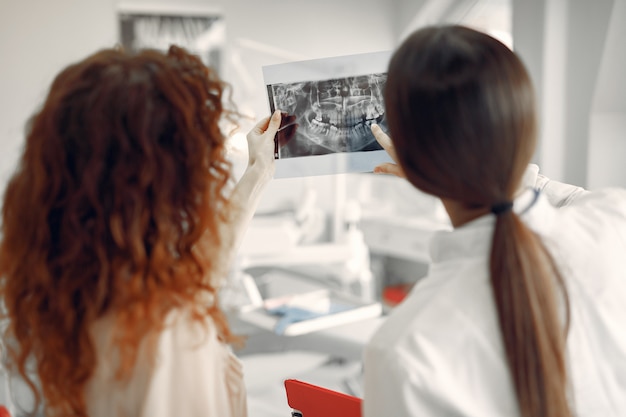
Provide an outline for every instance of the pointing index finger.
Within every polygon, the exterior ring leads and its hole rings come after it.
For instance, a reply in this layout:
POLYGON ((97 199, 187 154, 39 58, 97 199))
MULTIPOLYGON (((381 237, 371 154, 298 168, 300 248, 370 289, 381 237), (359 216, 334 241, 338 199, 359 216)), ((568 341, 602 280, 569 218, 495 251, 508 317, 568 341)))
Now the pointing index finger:
POLYGON ((375 138, 378 142, 385 150, 391 157, 395 161, 397 161, 397 157, 394 146, 392 142, 390 137, 381 129, 379 125, 375 124, 372 124, 371 129, 373 134, 375 138))

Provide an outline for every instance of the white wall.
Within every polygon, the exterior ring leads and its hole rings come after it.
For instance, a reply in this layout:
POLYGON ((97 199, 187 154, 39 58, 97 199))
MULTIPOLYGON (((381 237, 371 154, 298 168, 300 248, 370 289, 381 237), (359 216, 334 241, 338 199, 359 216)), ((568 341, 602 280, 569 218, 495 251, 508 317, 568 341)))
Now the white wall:
POLYGON ((116 39, 116 25, 113 6, 109 0, 28 0, 22 1, 0 0, 0 55, 1 59, 0 94, 0 193, 4 190, 6 181, 16 165, 17 157, 21 150, 25 122, 42 101, 53 78, 60 69, 71 62, 77 60, 101 47, 112 45, 116 39))
POLYGON ((626 72, 624 40, 626 16, 625 0, 513 0, 513 29, 514 49, 521 55, 528 67, 538 92, 542 127, 536 159, 545 174, 552 178, 594 189, 610 185, 626 186, 626 170, 622 161, 626 158, 624 119, 626 80, 622 74, 626 72), (616 97, 620 97, 622 104, 616 105, 616 97))
MULTIPOLYGON (((589 2, 584 0, 572 0, 569 5, 568 46, 566 88, 566 111, 567 123, 565 133, 567 140, 564 155, 564 171, 565 179, 572 183, 588 186, 590 141, 590 121, 594 97, 599 77, 600 63, 602 62, 614 0, 606 0, 589 2), (583 27, 587 30, 579 30, 583 27)), ((624 82, 623 78, 613 80, 616 87, 624 82)), ((620 48, 624 47, 623 42, 620 48)))
POLYGON ((624 79, 626 72, 626 48, 624 44, 626 37, 626 1, 622 0, 614 3, 599 71, 593 103, 590 124, 588 186, 592 188, 615 185, 626 187, 626 83, 624 79))

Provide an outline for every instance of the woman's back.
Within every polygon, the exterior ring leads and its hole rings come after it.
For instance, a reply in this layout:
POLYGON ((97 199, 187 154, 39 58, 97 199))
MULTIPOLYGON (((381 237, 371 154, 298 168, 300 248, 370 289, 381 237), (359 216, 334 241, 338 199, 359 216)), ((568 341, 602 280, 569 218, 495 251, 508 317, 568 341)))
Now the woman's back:
MULTIPOLYGON (((508 369, 489 278, 489 251, 495 216, 487 215, 450 232, 442 232, 432 240, 433 263, 428 275, 390 317, 368 346, 365 359, 365 416, 396 415, 519 416, 516 397, 508 369)), ((626 333, 620 329, 626 318, 626 190, 609 190, 581 195, 562 208, 553 208, 544 194, 522 216, 522 220, 541 237, 563 272, 569 294, 571 313, 567 345, 569 374, 572 385, 572 408, 577 416, 621 416, 626 408, 626 333)), ((534 196, 529 192, 516 200, 516 211, 523 211, 534 196)))
POLYGON ((235 417, 247 415, 246 404, 246 395, 241 364, 228 347, 219 340, 216 327, 211 318, 204 323, 195 321, 183 310, 174 310, 166 317, 166 326, 161 332, 152 335, 142 343, 135 366, 128 380, 120 381, 115 378, 116 362, 113 335, 115 322, 112 316, 104 316, 92 326, 92 336, 97 347, 98 365, 86 389, 86 400, 90 417, 128 416, 139 417, 167 417, 176 415, 196 417, 214 416, 235 417), (149 342, 154 342, 154 351, 150 351, 151 346, 149 342))

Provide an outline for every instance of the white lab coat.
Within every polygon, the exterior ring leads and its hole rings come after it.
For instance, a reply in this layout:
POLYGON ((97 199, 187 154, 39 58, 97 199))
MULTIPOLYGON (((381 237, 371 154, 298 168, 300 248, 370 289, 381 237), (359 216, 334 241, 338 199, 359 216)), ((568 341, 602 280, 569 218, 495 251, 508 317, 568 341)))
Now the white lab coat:
POLYGON ((156 361, 154 365, 148 360, 149 354, 145 340, 142 344, 133 373, 129 379, 123 383, 115 379, 116 350, 112 348, 113 317, 109 315, 95 323, 92 332, 97 350, 98 366, 86 389, 86 399, 89 417, 109 417, 113 416, 142 417, 170 417, 174 416, 197 417, 245 417, 247 413, 242 364, 225 344, 218 340, 216 327, 210 319, 205 325, 192 321, 185 312, 176 310, 168 315, 166 328, 157 336, 156 349, 156 361))
MULTIPOLYGON (((428 274, 390 315, 366 347, 364 359, 364 417, 443 416, 490 417, 519 416, 513 385, 507 365, 489 278, 489 256, 495 216, 488 214, 454 230, 437 233, 431 243, 432 264, 428 274)), ((626 417, 626 190, 618 189, 591 192, 538 177, 536 167, 530 167, 527 179, 543 190, 535 204, 522 215, 522 220, 540 235, 555 258, 567 283, 571 305, 571 326, 567 341, 569 374, 573 389, 573 406, 576 417, 626 417)), ((527 191, 516 200, 514 209, 521 213, 532 199, 532 192, 527 191)))

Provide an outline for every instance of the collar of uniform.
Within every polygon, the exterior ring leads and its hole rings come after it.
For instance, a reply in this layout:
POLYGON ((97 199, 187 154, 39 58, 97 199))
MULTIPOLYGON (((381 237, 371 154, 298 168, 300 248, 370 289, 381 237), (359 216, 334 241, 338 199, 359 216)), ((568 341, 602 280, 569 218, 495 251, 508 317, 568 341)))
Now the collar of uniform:
MULTIPOLYGON (((431 259, 435 263, 453 259, 483 257, 489 255, 496 216, 489 213, 450 231, 439 231, 433 237, 430 244, 430 253, 431 259)), ((523 222, 535 232, 541 234, 553 224, 555 213, 555 209, 551 207, 545 196, 540 193, 537 197, 534 189, 528 189, 523 192, 515 199, 513 209, 521 218, 523 222)))

